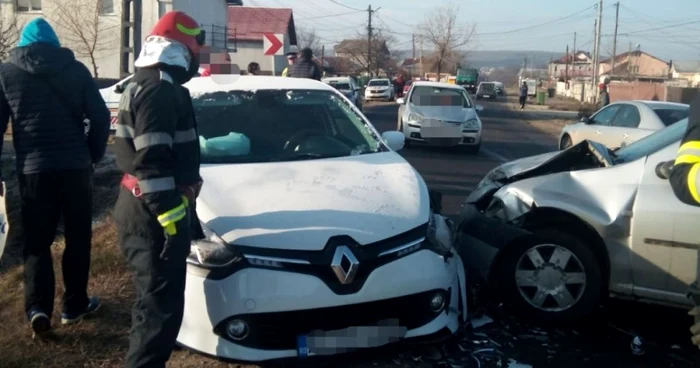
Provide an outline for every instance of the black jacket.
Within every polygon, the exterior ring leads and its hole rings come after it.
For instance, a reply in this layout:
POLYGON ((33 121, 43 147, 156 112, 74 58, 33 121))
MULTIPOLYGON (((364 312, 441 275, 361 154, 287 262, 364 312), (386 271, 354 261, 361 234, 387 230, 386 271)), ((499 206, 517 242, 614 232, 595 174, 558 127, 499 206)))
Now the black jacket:
POLYGON ((105 153, 110 127, 110 113, 89 71, 83 64, 76 60, 72 51, 45 43, 36 43, 28 46, 15 48, 10 53, 9 62, 0 64, 0 130, 7 131, 8 119, 12 119, 13 142, 17 157, 17 171, 25 174, 61 170, 84 169, 101 160, 105 153), (78 116, 90 119, 90 129, 86 138, 84 122, 78 116), (58 91, 54 92, 47 81, 50 77, 58 91))
MULTIPOLYGON (((124 172, 138 178, 140 187, 143 194, 136 207, 148 209, 146 216, 152 219, 179 206, 183 202, 178 186, 187 186, 197 184, 201 179, 199 171, 200 161, 200 149, 193 107, 189 91, 174 81, 171 75, 154 68, 138 70, 125 88, 121 98, 115 137, 114 150, 119 168, 124 172)), ((115 212, 115 219, 124 226, 127 222, 140 227, 139 214, 130 209, 118 208, 115 212)))
POLYGON ((676 196, 679 200, 689 205, 700 206, 700 94, 690 103, 690 113, 688 119, 688 126, 676 157, 675 164, 672 170, 669 180, 676 196))
POLYGON ((287 77, 302 78, 307 78, 314 79, 320 81, 322 77, 322 73, 319 66, 312 60, 300 59, 294 64, 289 67, 287 77))

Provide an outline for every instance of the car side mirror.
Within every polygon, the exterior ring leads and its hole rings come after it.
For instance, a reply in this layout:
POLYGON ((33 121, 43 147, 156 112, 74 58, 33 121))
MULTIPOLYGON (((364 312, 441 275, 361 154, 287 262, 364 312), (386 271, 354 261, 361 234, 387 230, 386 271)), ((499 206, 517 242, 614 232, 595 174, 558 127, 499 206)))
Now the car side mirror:
POLYGON ((405 103, 405 99, 403 98, 398 98, 397 100, 396 98, 396 103, 400 105, 406 104, 405 103))
POLYGON ((405 136, 402 132, 394 131, 387 131, 382 133, 382 137, 385 142, 390 149, 394 151, 398 151, 404 148, 405 142, 405 136))
POLYGON ((670 177, 675 161, 672 160, 670 161, 661 162, 656 166, 655 171, 657 177, 663 180, 666 180, 670 177))
POLYGON ((485 108, 481 105, 475 105, 475 110, 478 112, 482 112, 484 109, 485 108))

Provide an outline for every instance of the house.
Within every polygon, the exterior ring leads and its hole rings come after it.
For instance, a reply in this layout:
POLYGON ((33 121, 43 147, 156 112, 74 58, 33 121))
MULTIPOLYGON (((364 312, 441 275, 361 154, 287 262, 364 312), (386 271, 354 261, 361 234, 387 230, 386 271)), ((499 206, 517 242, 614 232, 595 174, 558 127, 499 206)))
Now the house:
POLYGON ((421 58, 406 58, 399 63, 399 68, 404 70, 408 72, 412 76, 420 76, 422 70, 425 70, 421 64, 421 58))
POLYGON ((645 52, 638 50, 626 52, 615 57, 615 70, 611 71, 612 65, 612 59, 607 59, 600 62, 599 76, 602 78, 619 79, 631 79, 651 81, 664 81, 670 78, 670 64, 665 61, 645 52))
MULTIPOLYGON (((340 57, 348 59, 357 64, 362 66, 364 70, 367 69, 368 63, 367 58, 369 49, 368 48, 368 41, 364 39, 345 39, 335 46, 334 47, 334 53, 336 57, 340 57)), ((391 55, 386 43, 385 41, 374 43, 371 51, 370 60, 372 64, 373 72, 377 74, 383 69, 388 69, 391 67, 386 63, 390 60, 391 55)))
POLYGON ((551 61, 548 68, 548 74, 551 79, 559 80, 563 80, 567 78, 571 79, 582 78, 590 78, 593 73, 593 63, 591 55, 588 52, 578 51, 564 56, 557 60, 551 61))
POLYGON ((288 51, 292 45, 297 45, 296 31, 292 9, 286 8, 271 8, 236 6, 229 6, 228 13, 229 42, 235 42, 235 52, 230 54, 232 63, 238 64, 241 69, 245 69, 250 62, 257 62, 260 66, 262 74, 271 75, 281 75, 282 71, 287 67, 288 63, 284 55, 274 56, 264 56, 264 47, 263 34, 267 33, 283 35, 284 51, 288 51))
MULTIPOLYGON (((8 41, 15 43, 23 25, 37 17, 43 17, 51 23, 64 47, 72 49, 78 59, 85 64, 94 76, 102 78, 121 78, 120 66, 121 36, 120 32, 121 16, 121 1, 117 0, 2 0, 0 4, 0 12, 3 16, 2 32, 4 36, 10 31, 14 31, 8 41), (85 32, 97 34, 97 42, 93 43, 89 39, 85 40, 82 36, 85 32)), ((206 32, 207 42, 213 49, 226 47, 226 38, 218 35, 226 33, 226 18, 227 0, 142 0, 141 22, 134 29, 140 29, 144 40, 162 15, 171 10, 179 10, 187 13, 200 23, 206 32)), ((133 66, 133 53, 128 64, 133 66)))
POLYGON ((688 83, 688 87, 700 87, 700 60, 689 60, 685 61, 671 61, 671 75, 673 79, 677 79, 686 80, 688 83))
POLYGON ((545 80, 549 78, 549 69, 536 69, 529 68, 525 69, 520 69, 518 73, 518 80, 526 79, 530 79, 545 80))

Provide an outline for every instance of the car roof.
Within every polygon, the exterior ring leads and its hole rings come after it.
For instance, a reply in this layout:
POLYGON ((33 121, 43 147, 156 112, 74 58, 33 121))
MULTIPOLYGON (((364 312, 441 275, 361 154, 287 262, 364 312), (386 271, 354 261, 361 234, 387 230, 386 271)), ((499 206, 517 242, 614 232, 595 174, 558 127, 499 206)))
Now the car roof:
POLYGON ((675 109, 680 110, 689 109, 689 105, 680 103, 662 101, 644 100, 623 100, 612 103, 615 104, 629 104, 634 105, 638 107, 645 107, 653 109, 675 109))
POLYGON ((235 90, 248 91, 253 91, 263 89, 289 89, 312 90, 330 91, 335 92, 333 88, 322 82, 307 78, 289 78, 270 76, 228 75, 216 75, 208 77, 196 77, 192 79, 184 85, 189 90, 192 95, 221 91, 231 91, 235 90))
POLYGON ((412 86, 421 87, 419 86, 432 87, 446 88, 457 89, 463 89, 463 87, 458 85, 440 82, 424 81, 415 81, 412 86))
POLYGON ((352 79, 348 77, 329 77, 327 78, 323 78, 321 81, 325 83, 326 82, 330 82, 334 81, 339 82, 348 82, 352 79))
POLYGON ((480 82, 480 84, 495 84, 498 82, 480 82))

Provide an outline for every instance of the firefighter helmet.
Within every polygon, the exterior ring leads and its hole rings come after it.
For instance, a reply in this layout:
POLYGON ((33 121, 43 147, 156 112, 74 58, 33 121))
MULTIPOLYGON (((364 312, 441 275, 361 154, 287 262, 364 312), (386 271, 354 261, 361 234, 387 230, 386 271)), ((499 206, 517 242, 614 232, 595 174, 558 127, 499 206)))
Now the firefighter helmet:
POLYGON ((171 11, 163 15, 152 30, 150 36, 158 36, 179 42, 186 46, 194 55, 198 55, 205 42, 205 32, 193 18, 183 12, 177 11, 171 11))

